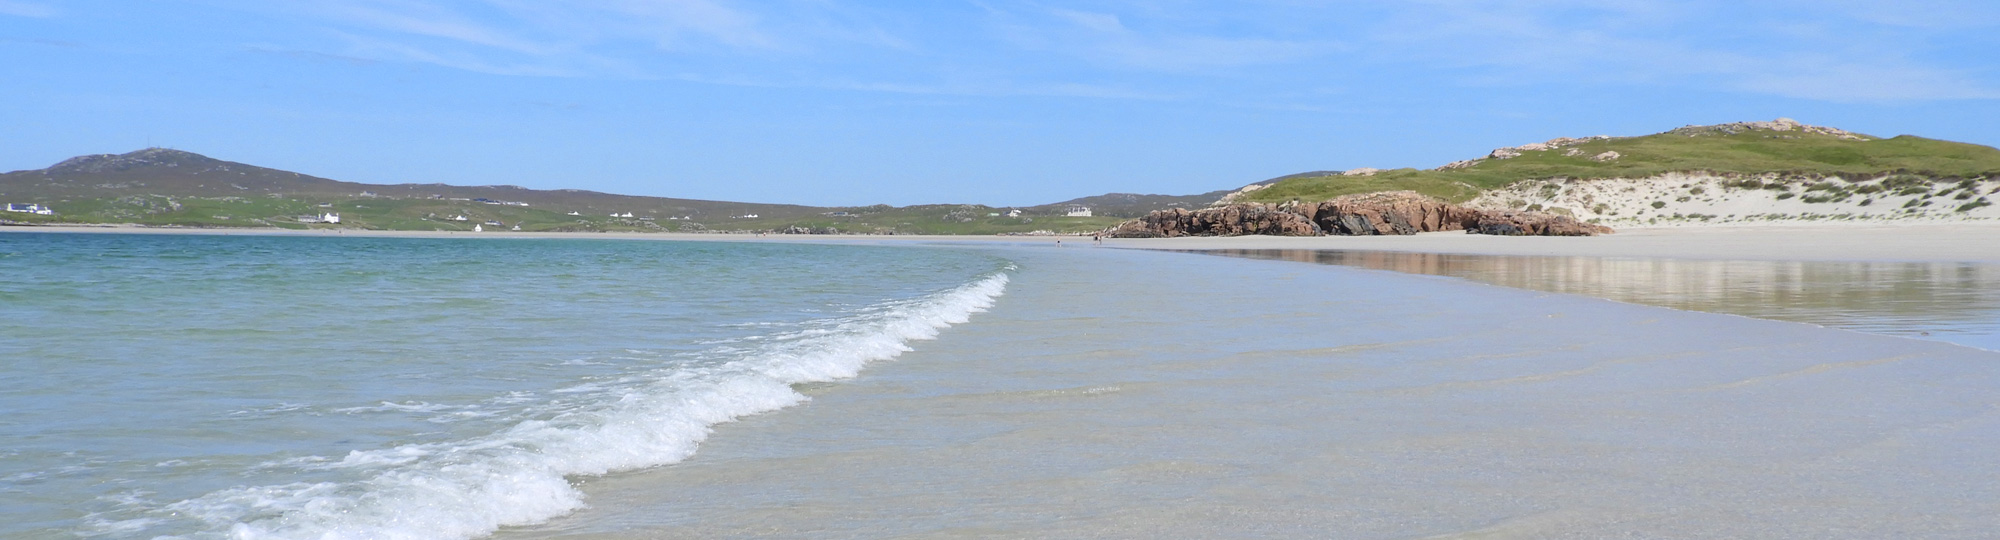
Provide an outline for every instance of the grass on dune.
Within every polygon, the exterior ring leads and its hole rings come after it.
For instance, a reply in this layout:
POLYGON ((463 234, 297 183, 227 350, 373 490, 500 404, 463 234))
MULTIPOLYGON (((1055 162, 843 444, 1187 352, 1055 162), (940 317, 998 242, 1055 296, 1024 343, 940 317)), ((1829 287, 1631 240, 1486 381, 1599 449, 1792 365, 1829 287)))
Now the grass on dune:
POLYGON ((1835 136, 1789 131, 1753 130, 1730 134, 1715 133, 1691 135, 1673 132, 1646 136, 1595 140, 1574 146, 1544 151, 1524 151, 1520 157, 1483 160, 1469 167, 1449 170, 1396 169, 1369 176, 1325 176, 1291 179, 1244 196, 1247 201, 1323 200, 1347 194, 1406 189, 1454 201, 1469 200, 1481 192, 1524 180, 1558 178, 1588 179, 1648 177, 1677 172, 1708 172, 1724 174, 1754 174, 1775 173, 1800 176, 1855 176, 1900 172, 1943 180, 2000 175, 2000 148, 1907 136, 1847 140, 1835 136), (1619 158, 1600 162, 1590 158, 1608 152, 1618 152, 1619 158))

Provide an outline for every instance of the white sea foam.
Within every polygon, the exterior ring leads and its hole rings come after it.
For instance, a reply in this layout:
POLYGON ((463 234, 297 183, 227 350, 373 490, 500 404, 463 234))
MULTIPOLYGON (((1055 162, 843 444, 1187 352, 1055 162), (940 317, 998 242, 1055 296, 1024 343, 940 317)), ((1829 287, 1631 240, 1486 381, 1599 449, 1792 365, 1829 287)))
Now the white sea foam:
POLYGON ((383 401, 378 406, 360 407, 355 407, 336 409, 335 412, 349 414, 372 412, 436 412, 450 409, 449 405, 420 402, 398 403, 383 401))
MULTIPOLYGON (((887 303, 789 335, 775 336, 758 347, 732 352, 732 360, 705 367, 680 367, 616 385, 590 385, 593 397, 492 434, 463 440, 353 452, 340 459, 298 464, 310 469, 355 471, 355 480, 231 488, 164 506, 159 512, 191 517, 206 524, 204 538, 430 539, 478 537, 504 526, 538 523, 584 507, 583 495, 568 479, 678 462, 693 454, 715 424, 800 403, 806 399, 789 385, 854 377, 868 362, 892 358, 910 349, 907 342, 934 338, 939 331, 988 308, 1009 282, 1003 272, 957 288, 913 300, 887 303)), ((422 409, 415 405, 384 403, 382 407, 358 408, 354 411, 422 409)))

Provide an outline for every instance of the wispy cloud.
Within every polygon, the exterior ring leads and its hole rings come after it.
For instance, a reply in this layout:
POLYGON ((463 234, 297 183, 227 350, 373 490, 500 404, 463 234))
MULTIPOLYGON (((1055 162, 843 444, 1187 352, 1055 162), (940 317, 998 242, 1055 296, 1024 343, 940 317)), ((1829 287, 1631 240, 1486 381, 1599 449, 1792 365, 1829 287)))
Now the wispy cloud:
POLYGON ((1787 20, 1766 15, 1716 21, 1713 9, 1674 10, 1647 3, 1614 2, 1581 4, 1560 0, 1519 0, 1508 2, 1429 1, 1429 9, 1408 11, 1372 34, 1377 56, 1392 61, 1414 59, 1450 69, 1470 70, 1463 80, 1487 84, 1535 84, 1577 83, 1702 87, 1825 101, 1887 101, 2000 98, 2000 87, 1973 70, 1917 59, 1922 37, 1882 29, 1865 20, 1787 20))
POLYGON ((437 5, 420 2, 385 2, 369 0, 339 0, 335 1, 301 3, 302 9, 331 21, 354 28, 443 39, 519 53, 545 55, 556 49, 555 45, 521 38, 487 24, 475 21, 456 10, 437 5))
POLYGON ((4 15, 37 18, 44 18, 55 17, 61 13, 55 8, 48 5, 17 0, 0 0, 0 15, 4 15))
POLYGON ((716 0, 583 0, 555 3, 520 0, 481 0, 454 2, 431 0, 282 0, 240 4, 244 9, 274 13, 315 26, 343 47, 323 53, 387 61, 428 63, 458 69, 507 75, 629 77, 642 75, 631 67, 651 57, 710 47, 726 50, 772 50, 782 45, 761 27, 757 17, 716 0))
MULTIPOLYGON (((1283 101, 1280 95, 1241 95, 1248 91, 1319 86, 1387 73, 1427 86, 1592 85, 1697 88, 1827 101, 1990 99, 2000 95, 1996 73, 1957 39, 2000 29, 2000 7, 1984 0, 1922 0, 1913 10, 1866 0, 1696 0, 1668 3, 1645 0, 1354 0, 1332 3, 1285 0, 1187 0, 1169 3, 1087 0, 1052 6, 1036 0, 986 0, 912 8, 846 0, 578 0, 556 3, 533 0, 217 0, 306 20, 329 38, 317 47, 287 44, 281 48, 384 61, 425 63, 485 73, 512 75, 673 79, 896 92, 980 95, 1073 95, 1151 99, 1205 94, 1219 103, 1283 101)), ((21 0, 0 0, 0 11, 50 12, 21 0)), ((1993 45, 1992 38, 1974 38, 1973 45, 1993 45)))
POLYGON ((1045 53, 1075 57, 1113 68, 1185 73, 1220 68, 1297 63, 1343 49, 1342 44, 1331 40, 1301 40, 1266 37, 1226 36, 1179 30, 1138 30, 1128 26, 1118 14, 1048 8, 1014 12, 988 7, 1004 37, 1016 46, 1045 53))
POLYGON ((1804 0, 1815 9, 1825 9, 1869 23, 1924 29, 1970 29, 2000 25, 2000 5, 1986 0, 1901 0, 1890 2, 1875 0, 1804 0))

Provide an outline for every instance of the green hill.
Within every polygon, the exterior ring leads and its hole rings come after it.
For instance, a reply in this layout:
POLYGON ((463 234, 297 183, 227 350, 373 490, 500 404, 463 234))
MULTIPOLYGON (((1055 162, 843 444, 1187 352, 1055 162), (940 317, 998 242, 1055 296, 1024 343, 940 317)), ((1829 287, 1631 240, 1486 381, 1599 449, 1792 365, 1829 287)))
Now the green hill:
POLYGON ((1245 193, 1236 200, 1263 202, 1295 200, 1319 201, 1346 194, 1393 190, 1412 190, 1457 202, 1470 200, 1484 191, 1526 180, 1559 178, 1588 179, 1650 177, 1672 172, 1706 172, 1727 175, 1757 175, 1773 173, 1796 178, 1854 178, 1902 173, 1948 183, 1967 178, 2000 177, 2000 148, 1903 135, 1891 138, 1881 138, 1783 120, 1686 127, 1654 135, 1568 139, 1496 150, 1487 157, 1464 161, 1431 170, 1397 169, 1362 175, 1331 174, 1288 179, 1261 190, 1245 193))
POLYGON ((1102 229, 1119 220, 1115 218, 1068 218, 1050 210, 1007 219, 1001 209, 962 205, 835 207, 748 203, 621 195, 579 190, 537 190, 511 186, 456 186, 441 184, 376 185, 341 181, 222 160, 178 150, 151 148, 129 153, 80 156, 44 169, 0 173, 0 203, 37 204, 55 208, 55 216, 0 211, 0 224, 125 224, 162 227, 248 227, 468 231, 478 225, 487 230, 504 230, 581 232, 600 231, 682 232, 805 230, 897 234, 995 234, 1039 231, 1080 232, 1102 229), (340 215, 340 224, 314 223, 312 218, 329 213, 340 215))

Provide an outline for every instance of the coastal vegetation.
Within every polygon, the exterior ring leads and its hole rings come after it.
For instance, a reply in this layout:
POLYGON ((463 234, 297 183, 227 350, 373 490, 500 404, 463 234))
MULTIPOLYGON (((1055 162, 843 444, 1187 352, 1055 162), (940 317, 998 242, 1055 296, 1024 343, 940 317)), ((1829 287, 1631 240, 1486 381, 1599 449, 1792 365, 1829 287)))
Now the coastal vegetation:
POLYGON ((2000 177, 2000 148, 1905 135, 1883 138, 1783 121, 1688 127, 1646 136, 1570 138, 1495 150, 1487 156, 1427 170, 1406 168, 1359 174, 1332 173, 1282 180, 1262 189, 1244 193, 1237 199, 1246 202, 1321 201, 1348 194, 1407 189, 1454 202, 1469 201, 1488 191, 1524 181, 1561 178, 1579 180, 1653 177, 1673 173, 1701 173, 1724 176, 1774 175, 1779 178, 1861 178, 1897 174, 1924 184, 1960 182, 1972 178, 2000 177))

